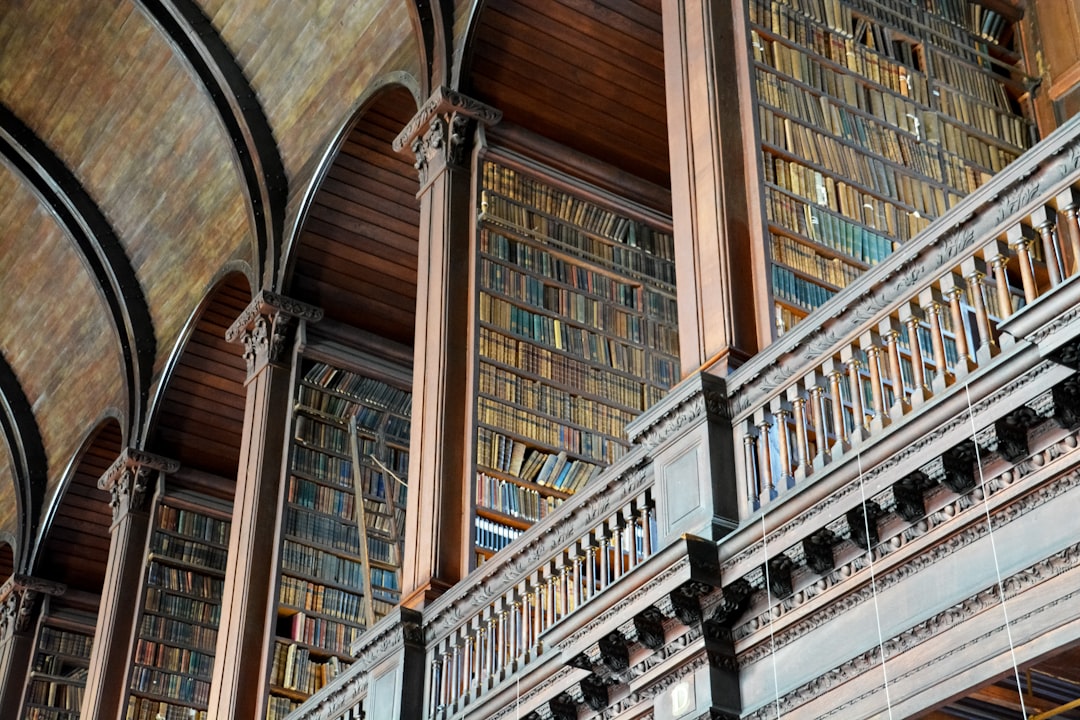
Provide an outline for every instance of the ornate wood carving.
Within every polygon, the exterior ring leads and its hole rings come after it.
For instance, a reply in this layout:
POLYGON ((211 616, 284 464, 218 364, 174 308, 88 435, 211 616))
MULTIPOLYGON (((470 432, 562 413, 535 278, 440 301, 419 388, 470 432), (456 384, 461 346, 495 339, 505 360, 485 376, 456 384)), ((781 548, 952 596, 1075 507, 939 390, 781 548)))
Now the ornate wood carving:
POLYGON ((66 590, 66 585, 21 574, 14 574, 0 588, 0 641, 7 639, 12 633, 23 633, 32 629, 37 605, 41 595, 61 596, 66 590))
POLYGON ((309 322, 316 322, 322 318, 323 310, 263 289, 252 301, 228 329, 225 336, 227 341, 241 343, 244 348, 244 356, 247 366, 247 376, 248 382, 269 363, 281 364, 290 350, 297 319, 303 319, 309 322))
POLYGON ((156 488, 155 484, 159 474, 173 474, 180 468, 179 462, 132 448, 126 448, 112 465, 101 477, 98 482, 98 488, 110 492, 110 505, 112 509, 114 525, 130 512, 142 512, 148 509, 149 502, 156 488))
POLYGON ((863 504, 850 509, 846 514, 850 535, 850 539, 863 549, 868 551, 878 544, 879 538, 877 521, 886 513, 875 501, 869 500, 863 504))
POLYGON ((501 118, 501 112, 450 88, 440 85, 394 140, 393 147, 397 153, 407 148, 414 154, 414 166, 418 171, 421 193, 433 177, 448 167, 465 168, 471 147, 473 132, 478 122, 487 125, 495 125, 501 118))

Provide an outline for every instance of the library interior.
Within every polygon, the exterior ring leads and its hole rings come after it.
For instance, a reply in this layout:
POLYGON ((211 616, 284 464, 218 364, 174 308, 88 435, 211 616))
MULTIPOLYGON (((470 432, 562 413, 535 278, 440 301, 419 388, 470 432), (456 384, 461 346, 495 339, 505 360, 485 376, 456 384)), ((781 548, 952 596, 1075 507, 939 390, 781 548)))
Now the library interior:
POLYGON ((773 719, 1080 720, 1080 42, 1080 2, 1065 0, 120 0, 76 6, 45 0, 0 1, 0 719, 37 720, 762 720, 773 719))

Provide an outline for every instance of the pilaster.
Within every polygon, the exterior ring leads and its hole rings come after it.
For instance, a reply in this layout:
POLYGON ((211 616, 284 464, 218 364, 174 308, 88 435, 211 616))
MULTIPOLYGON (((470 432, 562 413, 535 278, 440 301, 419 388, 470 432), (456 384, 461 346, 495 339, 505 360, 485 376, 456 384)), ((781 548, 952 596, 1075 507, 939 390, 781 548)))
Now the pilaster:
POLYGON ((109 553, 81 714, 85 720, 117 720, 125 715, 123 706, 133 644, 144 559, 150 524, 150 505, 161 476, 175 473, 179 468, 179 462, 127 447, 99 480, 98 487, 109 492, 113 518, 109 553))
POLYGON ((770 314, 763 271, 765 266, 760 213, 749 212, 760 204, 747 198, 752 184, 746 176, 755 156, 744 144, 752 121, 748 83, 752 73, 747 66, 745 5, 724 0, 662 0, 676 274, 679 291, 679 328, 682 374, 686 376, 705 363, 714 363, 722 376, 768 342, 771 335, 770 314))
POLYGON ((282 471, 288 421, 295 330, 301 321, 316 322, 322 318, 322 310, 268 291, 260 292, 225 333, 228 341, 243 344, 247 369, 244 425, 229 544, 226 583, 223 594, 220 624, 208 710, 208 717, 231 718, 261 718, 265 712, 271 641, 275 608, 273 594, 281 504, 282 471))
POLYGON ((445 87, 438 88, 394 141, 395 151, 410 150, 419 175, 421 207, 413 391, 413 402, 406 542, 406 564, 403 570, 403 604, 418 608, 469 572, 468 499, 471 495, 466 448, 471 447, 469 428, 469 360, 472 350, 469 338, 472 208, 472 180, 469 167, 478 124, 495 124, 502 115, 496 110, 445 87))
POLYGON ((9 718, 18 717, 34 647, 34 631, 41 604, 41 595, 60 595, 66 590, 65 585, 15 573, 0 588, 0 717, 9 718))

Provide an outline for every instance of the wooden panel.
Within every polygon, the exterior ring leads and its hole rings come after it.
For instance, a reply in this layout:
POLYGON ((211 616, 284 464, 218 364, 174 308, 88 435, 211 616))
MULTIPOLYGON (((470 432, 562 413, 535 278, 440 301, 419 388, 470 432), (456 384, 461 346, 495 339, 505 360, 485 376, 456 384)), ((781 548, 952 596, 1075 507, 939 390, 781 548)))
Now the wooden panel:
POLYGON ((653 0, 638 2, 566 0, 555 2, 495 0, 485 5, 476 36, 472 69, 473 95, 503 111, 504 119, 666 188, 669 182, 661 17, 659 1, 653 0))
POLYGON ((323 308, 327 317, 410 346, 414 340, 419 212, 417 175, 408 158, 393 152, 391 142, 416 111, 410 95, 397 89, 384 95, 363 115, 342 146, 309 209, 294 264, 289 294, 323 308))

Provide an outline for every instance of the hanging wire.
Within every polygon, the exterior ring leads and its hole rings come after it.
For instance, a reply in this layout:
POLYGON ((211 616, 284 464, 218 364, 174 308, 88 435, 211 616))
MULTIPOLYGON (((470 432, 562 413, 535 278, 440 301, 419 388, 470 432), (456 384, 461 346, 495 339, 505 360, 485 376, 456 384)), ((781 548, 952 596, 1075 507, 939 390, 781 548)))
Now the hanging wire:
POLYGON ((874 567, 873 552, 869 527, 869 516, 867 510, 867 502, 865 492, 863 470, 861 460, 861 452, 857 450, 856 457, 859 476, 859 486, 862 505, 862 511, 867 548, 866 553, 869 565, 872 595, 878 636, 878 645, 880 662, 883 678, 883 685, 889 720, 893 719, 884 647, 880 611, 876 586, 876 579, 874 567))
POLYGON ((766 613, 768 617, 768 623, 770 639, 770 652, 774 685, 774 698, 777 720, 781 717, 778 675, 776 656, 775 634, 773 625, 771 593, 769 571, 769 560, 767 544, 767 534, 765 522, 765 513, 764 509, 761 516, 763 543, 763 552, 765 557, 764 568, 764 581, 767 597, 766 613))
POLYGON ((976 440, 976 430, 969 386, 965 384, 965 392, 972 435, 972 441, 975 448, 976 464, 978 468, 980 485, 983 495, 983 505, 994 563, 999 600, 1005 623, 1006 635, 1020 703, 1020 707, 1024 720, 1029 718, 1024 701, 1023 692, 1008 613, 999 559, 994 536, 989 506, 989 493, 983 471, 979 446, 976 440))

